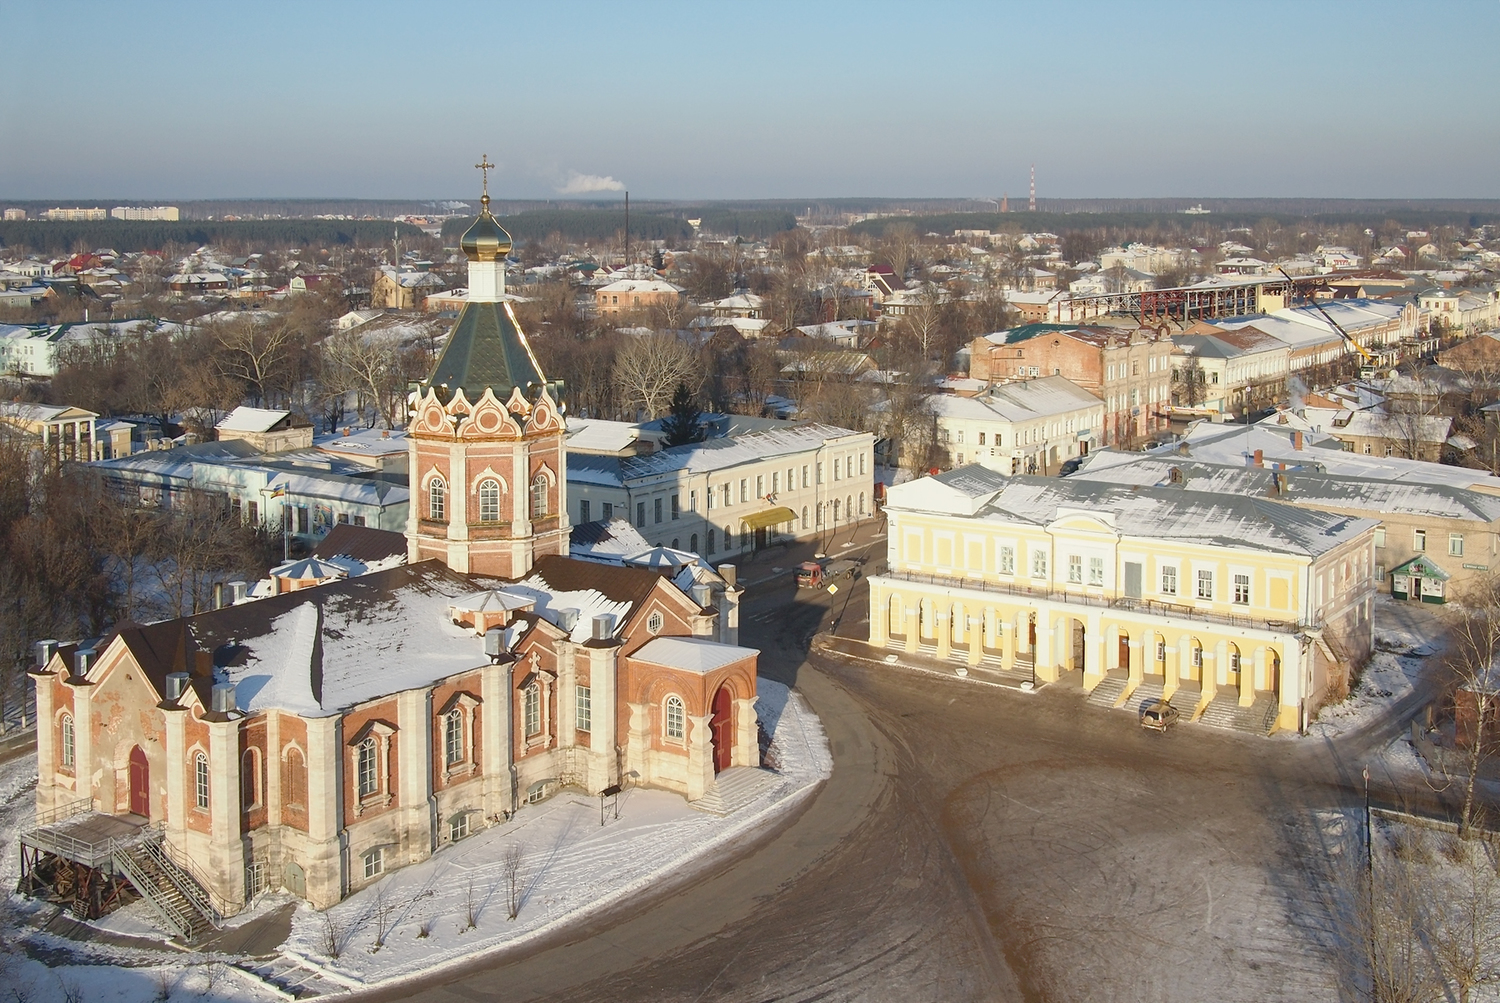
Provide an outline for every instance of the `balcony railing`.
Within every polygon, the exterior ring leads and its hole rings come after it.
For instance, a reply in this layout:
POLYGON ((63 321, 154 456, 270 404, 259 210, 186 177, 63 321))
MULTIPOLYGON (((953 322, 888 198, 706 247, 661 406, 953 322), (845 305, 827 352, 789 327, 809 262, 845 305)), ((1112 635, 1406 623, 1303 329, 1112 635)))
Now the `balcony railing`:
POLYGON ((1295 619, 1272 619, 1243 614, 1227 613, 1197 607, 1136 598, 1109 596, 1056 588, 1049 585, 1033 586, 941 574, 888 570, 880 576, 895 580, 949 587, 955 587, 1032 599, 1042 599, 1066 604, 1144 613, 1156 616, 1173 617, 1252 629, 1289 632, 1316 625, 1295 619))

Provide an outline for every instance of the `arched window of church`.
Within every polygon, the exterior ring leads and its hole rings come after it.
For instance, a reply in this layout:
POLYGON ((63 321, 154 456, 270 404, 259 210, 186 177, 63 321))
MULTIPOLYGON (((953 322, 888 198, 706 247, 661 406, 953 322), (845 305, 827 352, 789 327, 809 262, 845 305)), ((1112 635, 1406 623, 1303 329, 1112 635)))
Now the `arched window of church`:
POLYGON ((533 683, 524 690, 523 718, 525 735, 530 736, 539 734, 541 730, 540 697, 540 690, 537 684, 533 683))
POLYGON ((498 521, 500 517, 500 490, 498 482, 492 479, 487 479, 479 484, 479 521, 488 522, 498 521))
POLYGON ((711 528, 707 531, 706 540, 706 554, 711 555, 716 553, 715 531, 711 528))
POLYGON ((75 729, 73 716, 69 714, 63 714, 61 721, 61 766, 66 769, 72 769, 75 765, 75 729))
POLYGON ((808 527, 809 512, 808 507, 804 505, 801 510, 801 515, 800 519, 801 527, 805 531, 808 527))
POLYGON ((464 761, 463 726, 463 716, 460 708, 452 708, 445 717, 445 763, 450 767, 464 761))
POLYGON ((358 796, 362 798, 371 796, 378 792, 379 784, 377 748, 376 739, 372 736, 362 740, 357 749, 357 772, 358 796))
POLYGON ((685 735, 685 710, 683 702, 678 696, 673 695, 666 698, 664 712, 664 732, 667 739, 682 740, 685 735))
POLYGON ((210 783, 208 758, 204 753, 200 752, 195 755, 195 804, 198 809, 208 810, 210 802, 210 783))
POLYGON ((446 517, 446 485, 442 477, 434 476, 429 483, 428 495, 429 507, 429 518, 434 521, 444 521, 446 517))
POLYGON ((546 476, 542 474, 538 474, 531 483, 531 517, 533 521, 546 517, 548 513, 548 482, 546 476))

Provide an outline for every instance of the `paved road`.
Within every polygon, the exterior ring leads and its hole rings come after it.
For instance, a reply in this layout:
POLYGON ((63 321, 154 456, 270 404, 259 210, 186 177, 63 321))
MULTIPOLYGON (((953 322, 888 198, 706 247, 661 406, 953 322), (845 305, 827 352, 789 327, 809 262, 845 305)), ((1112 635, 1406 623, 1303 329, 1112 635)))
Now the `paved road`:
POLYGON ((905 672, 805 661, 809 635, 838 615, 855 616, 864 594, 810 597, 775 578, 746 604, 742 641, 762 647, 763 672, 796 684, 826 724, 836 763, 833 775, 802 816, 717 872, 693 875, 630 912, 607 915, 522 960, 491 962, 419 991, 388 992, 384 998, 430 1000, 666 1001, 859 1000, 1246 1000, 1338 998, 1347 979, 1338 964, 1344 935, 1310 874, 1343 832, 1362 762, 1396 727, 1353 737, 1348 746, 1258 739, 1185 726, 1163 736, 1142 732, 1128 715, 1086 708, 1079 692, 1048 689, 1031 695, 905 672))

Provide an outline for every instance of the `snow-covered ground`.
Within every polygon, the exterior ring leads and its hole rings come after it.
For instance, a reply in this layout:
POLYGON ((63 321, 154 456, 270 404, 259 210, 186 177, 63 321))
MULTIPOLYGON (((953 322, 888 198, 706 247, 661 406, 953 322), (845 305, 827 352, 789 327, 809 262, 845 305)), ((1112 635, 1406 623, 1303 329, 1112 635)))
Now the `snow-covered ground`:
MULTIPOLYGON (((0 919, 6 931, 0 946, 0 986, 6 998, 25 1003, 72 999, 84 1003, 149 1003, 160 1000, 245 1001, 273 1000, 279 997, 218 960, 171 951, 159 952, 76 943, 23 927, 23 918, 45 913, 50 907, 13 893, 19 878, 18 835, 34 818, 36 767, 34 754, 0 763, 0 885, 10 897, 0 903, 0 919), (50 966, 35 958, 36 953, 51 959, 50 966), (26 944, 18 943, 24 933, 26 944)), ((159 938, 133 909, 120 919, 121 932, 159 938)))
POLYGON ((429 860, 400 870, 321 914, 303 905, 297 912, 284 951, 348 984, 368 984, 418 976, 453 961, 512 948, 594 910, 626 901, 667 876, 679 876, 799 804, 831 772, 832 760, 820 722, 795 692, 761 677, 757 710, 772 738, 781 780, 726 818, 693 810, 679 795, 647 789, 629 790, 619 798, 619 816, 601 825, 599 800, 566 791, 543 803, 522 808, 511 822, 493 827, 442 850, 429 860), (510 919, 512 896, 507 859, 515 859, 517 918, 510 919))
POLYGON ((1345 700, 1324 707, 1309 728, 1309 735, 1318 738, 1331 738, 1371 723, 1390 710, 1392 706, 1412 693, 1417 681, 1432 665, 1434 656, 1440 649, 1438 634, 1441 625, 1435 617, 1420 609, 1415 616, 1410 609, 1386 596, 1379 596, 1375 605, 1375 650, 1357 685, 1345 700))

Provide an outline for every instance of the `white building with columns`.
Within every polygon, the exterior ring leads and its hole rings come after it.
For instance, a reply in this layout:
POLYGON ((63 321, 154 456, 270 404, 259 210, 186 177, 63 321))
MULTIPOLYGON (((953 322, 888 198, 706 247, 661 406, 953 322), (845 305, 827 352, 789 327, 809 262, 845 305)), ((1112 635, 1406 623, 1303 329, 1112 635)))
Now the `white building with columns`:
POLYGON ((1376 521, 1284 506, 1273 501, 1169 488, 1120 487, 1054 478, 1004 477, 977 464, 894 487, 888 494, 888 572, 870 579, 870 644, 934 657, 980 673, 1033 673, 1040 683, 1069 678, 1113 704, 1151 697, 1171 699, 1188 718, 1238 708, 1262 730, 1302 728, 1319 707, 1346 694, 1352 673, 1372 651, 1376 521))

